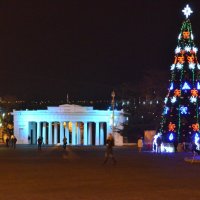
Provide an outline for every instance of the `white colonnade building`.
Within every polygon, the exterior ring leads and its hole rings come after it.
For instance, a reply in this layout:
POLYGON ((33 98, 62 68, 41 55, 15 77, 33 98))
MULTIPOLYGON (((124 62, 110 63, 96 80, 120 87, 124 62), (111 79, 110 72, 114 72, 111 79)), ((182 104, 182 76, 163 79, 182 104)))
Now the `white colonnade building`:
MULTIPOLYGON (((68 144, 73 145, 104 145, 108 133, 112 132, 112 111, 108 110, 94 110, 93 107, 84 107, 82 106, 65 104, 57 107, 47 107, 47 110, 13 110, 14 126, 14 134, 17 138, 19 144, 37 144, 37 139, 41 136, 44 144, 53 145, 61 143, 62 145, 64 136, 67 138, 68 144)), ((124 120, 123 110, 119 111, 115 111, 114 119, 115 125, 122 129, 122 125, 124 120)), ((118 133, 118 143, 123 143, 123 138, 118 133)))

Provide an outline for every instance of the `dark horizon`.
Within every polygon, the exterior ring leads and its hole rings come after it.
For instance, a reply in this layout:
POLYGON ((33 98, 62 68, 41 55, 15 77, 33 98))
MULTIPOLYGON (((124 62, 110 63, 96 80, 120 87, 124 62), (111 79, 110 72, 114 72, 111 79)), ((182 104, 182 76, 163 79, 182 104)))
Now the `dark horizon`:
MULTIPOLYGON (((61 1, 57 2, 49 1, 31 1, 5 1, 1 2, 0 11, 1 33, 0 64, 1 68, 0 91, 0 96, 11 95, 26 99, 43 98, 65 98, 69 94, 70 96, 84 98, 96 98, 101 97, 109 99, 111 91, 118 86, 124 83, 129 83, 136 86, 142 79, 145 71, 150 69, 168 73, 174 57, 174 50, 177 44, 177 39, 184 17, 182 10, 188 2, 194 12, 190 17, 194 33, 196 46, 200 47, 200 31, 199 27, 200 11, 200 3, 196 1, 187 2, 182 0, 170 2, 165 2, 158 0, 149 0, 118 2, 102 2, 61 1)), ((166 76, 165 83, 170 78, 166 76)))

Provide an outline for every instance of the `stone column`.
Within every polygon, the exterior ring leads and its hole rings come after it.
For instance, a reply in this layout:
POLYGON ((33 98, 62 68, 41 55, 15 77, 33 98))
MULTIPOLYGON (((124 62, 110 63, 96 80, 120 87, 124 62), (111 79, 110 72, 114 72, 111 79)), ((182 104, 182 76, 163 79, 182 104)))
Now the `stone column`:
POLYGON ((76 138, 77 140, 76 135, 76 123, 74 122, 72 122, 72 145, 76 145, 77 143, 76 138))
POLYGON ((34 122, 33 127, 33 144, 37 144, 37 130, 36 132, 37 127, 37 123, 34 122))
POLYGON ((49 122, 48 131, 48 144, 51 145, 52 143, 52 122, 49 122))
POLYGON ((37 140, 41 135, 41 131, 40 122, 37 122, 37 140))
POLYGON ((83 135, 84 139, 84 145, 88 145, 88 129, 87 122, 84 122, 84 137, 83 135))
POLYGON ((42 132, 43 142, 45 145, 46 143, 46 122, 43 122, 42 132))
POLYGON ((67 144, 69 144, 69 124, 70 123, 66 122, 65 131, 65 136, 67 139, 67 144))
POLYGON ((92 123, 90 121, 89 125, 88 138, 88 145, 92 145, 92 123))
POLYGON ((54 122, 54 144, 57 144, 58 132, 58 126, 57 122, 54 122))
POLYGON ((63 143, 64 133, 64 129, 63 122, 60 122, 60 143, 62 144, 63 143))
POLYGON ((31 136, 31 132, 34 132, 30 130, 32 130, 32 122, 28 122, 28 137, 30 137, 29 141, 28 139, 29 144, 33 144, 33 133, 31 136))
POLYGON ((104 145, 104 131, 103 127, 104 123, 100 123, 100 145, 104 145))
POLYGON ((81 137, 80 126, 80 122, 77 122, 77 145, 80 145, 81 143, 81 137))
POLYGON ((99 122, 96 122, 96 126, 94 127, 96 127, 95 134, 95 145, 99 145, 99 122))

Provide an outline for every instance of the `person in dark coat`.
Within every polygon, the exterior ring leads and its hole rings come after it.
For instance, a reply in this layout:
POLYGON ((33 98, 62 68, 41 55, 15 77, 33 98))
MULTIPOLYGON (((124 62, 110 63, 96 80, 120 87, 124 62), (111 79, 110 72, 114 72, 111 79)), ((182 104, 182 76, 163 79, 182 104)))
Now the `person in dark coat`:
POLYGON ((13 142, 13 147, 15 150, 16 147, 17 139, 14 135, 13 142))
POLYGON ((11 141, 10 139, 11 145, 12 148, 14 145, 14 135, 11 135, 11 141))
POLYGON ((63 139, 63 148, 66 149, 67 142, 67 138, 65 136, 63 139))
POLYGON ((177 138, 175 138, 173 142, 174 147, 174 151, 177 152, 178 142, 177 138))
POLYGON ((40 136, 38 139, 38 150, 41 150, 42 140, 42 138, 40 136))
POLYGON ((110 133, 108 136, 107 140, 106 141, 106 146, 105 159, 103 163, 103 164, 107 163, 107 162, 109 158, 109 156, 112 160, 113 164, 116 164, 116 159, 114 157, 113 153, 114 139, 112 134, 110 133))
POLYGON ((6 147, 9 147, 9 137, 7 137, 6 140, 6 147))

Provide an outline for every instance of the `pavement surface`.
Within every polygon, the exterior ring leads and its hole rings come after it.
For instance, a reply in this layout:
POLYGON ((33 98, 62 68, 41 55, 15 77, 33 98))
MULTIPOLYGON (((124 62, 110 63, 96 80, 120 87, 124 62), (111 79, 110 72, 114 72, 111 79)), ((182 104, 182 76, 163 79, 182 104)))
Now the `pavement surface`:
POLYGON ((7 148, 4 145, 0 145, 0 199, 5 200, 63 200, 67 199, 74 200, 171 200, 195 200, 200 198, 200 164, 190 163, 184 161, 185 156, 188 158, 193 157, 191 153, 158 154, 146 151, 139 153, 136 148, 132 146, 128 147, 114 147, 114 153, 118 163, 114 166, 111 161, 103 166, 105 147, 69 147, 65 150, 58 146, 52 147, 43 147, 41 152, 37 150, 37 146, 17 145, 17 149, 7 148))

